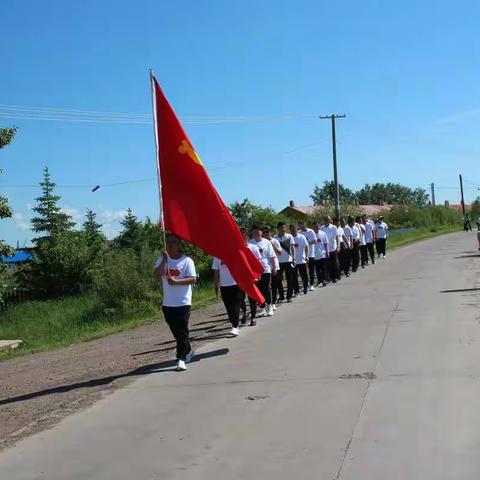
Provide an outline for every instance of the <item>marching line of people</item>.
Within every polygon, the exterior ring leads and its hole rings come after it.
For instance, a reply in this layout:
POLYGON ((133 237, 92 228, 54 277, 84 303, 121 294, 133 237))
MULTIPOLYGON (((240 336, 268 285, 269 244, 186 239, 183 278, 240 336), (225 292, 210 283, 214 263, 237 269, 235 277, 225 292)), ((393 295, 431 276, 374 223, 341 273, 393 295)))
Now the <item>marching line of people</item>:
MULTIPOLYGON (((241 226, 240 230, 247 246, 263 266, 263 273, 256 283, 265 300, 264 305, 257 305, 255 300, 248 298, 249 310, 247 315, 246 295, 238 286, 226 265, 219 258, 214 258, 212 264, 214 289, 223 301, 231 326, 230 337, 239 336, 241 326, 256 326, 257 318, 273 316, 278 304, 291 302, 297 297, 338 282, 343 276, 348 277, 360 268, 364 268, 370 263, 375 264, 375 249, 378 258, 386 258, 386 246, 388 235, 388 227, 382 215, 374 222, 365 216, 336 219, 326 216, 321 224, 314 220, 309 227, 301 220, 288 226, 283 221, 277 224, 277 234, 273 235, 271 227, 267 226, 261 228, 255 225, 249 230, 241 226)), ((182 253, 180 238, 170 233, 166 238, 166 253, 158 259, 155 268, 155 276, 163 285, 163 311, 165 319, 176 341, 177 371, 184 371, 195 354, 189 339, 189 323, 193 285, 196 281, 196 272, 193 260, 182 253)))

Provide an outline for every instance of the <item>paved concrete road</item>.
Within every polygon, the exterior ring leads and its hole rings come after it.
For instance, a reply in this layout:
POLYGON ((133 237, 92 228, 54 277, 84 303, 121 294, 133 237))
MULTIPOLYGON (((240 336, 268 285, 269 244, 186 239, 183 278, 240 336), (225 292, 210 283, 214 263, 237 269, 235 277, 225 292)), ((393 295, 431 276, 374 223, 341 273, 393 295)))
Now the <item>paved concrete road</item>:
POLYGON ((279 309, 275 317, 263 320, 257 328, 245 328, 240 338, 210 344, 184 374, 156 370, 50 430, 30 438, 0 455, 0 478, 7 480, 120 480, 189 479, 400 480, 472 480, 480 478, 480 262, 473 235, 457 233, 409 246, 392 253, 387 259, 334 286, 313 293, 279 309))

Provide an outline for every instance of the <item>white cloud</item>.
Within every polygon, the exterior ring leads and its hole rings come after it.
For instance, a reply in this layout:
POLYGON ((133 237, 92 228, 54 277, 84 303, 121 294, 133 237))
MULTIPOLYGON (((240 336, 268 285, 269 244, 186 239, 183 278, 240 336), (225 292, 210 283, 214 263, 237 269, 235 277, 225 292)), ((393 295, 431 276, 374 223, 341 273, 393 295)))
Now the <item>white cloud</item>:
POLYGON ((31 226, 30 221, 23 213, 17 212, 13 214, 13 219, 15 223, 16 226, 22 230, 29 230, 31 226))
POLYGON ((68 215, 72 217, 73 221, 77 223, 81 222, 83 220, 84 214, 80 212, 80 210, 74 207, 72 207, 68 205, 61 206, 61 210, 68 215))
POLYGON ((104 210, 100 210, 97 214, 98 218, 102 221, 108 222, 119 221, 123 219, 127 213, 126 210, 112 210, 106 209, 104 210))

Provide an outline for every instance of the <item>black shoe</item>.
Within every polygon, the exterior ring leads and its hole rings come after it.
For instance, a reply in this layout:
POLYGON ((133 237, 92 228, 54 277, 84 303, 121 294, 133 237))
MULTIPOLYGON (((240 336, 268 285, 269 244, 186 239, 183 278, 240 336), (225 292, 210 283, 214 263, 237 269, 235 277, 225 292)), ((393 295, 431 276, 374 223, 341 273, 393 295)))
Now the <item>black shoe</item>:
POLYGON ((255 319, 251 319, 250 324, 248 325, 252 326, 256 326, 257 323, 255 319))
POLYGON ((286 300, 287 303, 291 303, 292 301, 292 299, 290 298, 286 300))
POLYGON ((337 283, 337 279, 333 279, 332 282, 333 283, 337 283))

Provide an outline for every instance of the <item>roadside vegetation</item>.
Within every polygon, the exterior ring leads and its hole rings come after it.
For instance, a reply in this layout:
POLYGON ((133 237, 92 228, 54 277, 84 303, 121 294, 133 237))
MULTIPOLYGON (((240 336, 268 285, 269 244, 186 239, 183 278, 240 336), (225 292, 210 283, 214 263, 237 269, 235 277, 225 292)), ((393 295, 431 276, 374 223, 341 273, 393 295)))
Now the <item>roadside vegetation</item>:
MULTIPOLYGON (((41 183, 41 193, 35 200, 31 228, 35 235, 31 249, 32 259, 14 272, 8 271, 0 261, 0 308, 12 292, 21 296, 22 302, 0 313, 0 339, 21 339, 25 344, 17 351, 0 353, 0 359, 33 352, 53 349, 161 320, 161 288, 152 275, 156 258, 163 252, 163 236, 157 224, 148 219, 141 222, 129 208, 121 224, 121 232, 113 239, 106 239, 93 211, 87 209, 83 224, 77 226, 70 216, 59 207, 60 196, 56 194, 50 171, 45 167, 41 183)), ((343 215, 357 215, 362 213, 358 204, 359 199, 366 203, 388 203, 393 200, 410 203, 395 207, 384 215, 390 229, 410 228, 410 231, 391 236, 389 243, 390 247, 442 233, 462 229, 462 213, 443 206, 433 207, 426 205, 427 197, 422 189, 413 190, 394 184, 374 184, 354 193, 342 187, 345 198, 349 202, 342 205, 343 215)), ((253 204, 247 199, 230 205, 231 213, 239 225, 250 227, 254 224, 276 226, 278 221, 292 223, 297 220, 280 216, 271 208, 253 204)), ((216 300, 211 283, 211 258, 193 246, 184 245, 184 252, 194 259, 199 277, 194 293, 194 309, 216 300)), ((316 187, 312 197, 319 210, 306 221, 322 219, 325 214, 334 215, 332 182, 326 182, 322 187, 316 187)), ((5 218, 13 215, 5 197, 0 197, 0 217, 5 218)), ((16 129, 3 130, 0 147, 6 146, 14 137, 16 129)), ((12 248, 0 241, 0 250, 3 255, 11 253, 12 248)), ((480 215, 480 201, 474 205, 480 215)))

